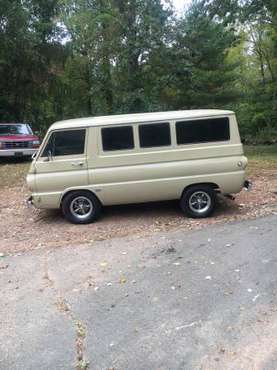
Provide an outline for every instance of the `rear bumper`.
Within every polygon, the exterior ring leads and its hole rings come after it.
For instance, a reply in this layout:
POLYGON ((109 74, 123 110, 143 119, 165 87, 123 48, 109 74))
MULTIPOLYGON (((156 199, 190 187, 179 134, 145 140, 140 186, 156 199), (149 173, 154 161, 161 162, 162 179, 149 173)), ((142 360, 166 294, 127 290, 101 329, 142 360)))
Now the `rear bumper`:
POLYGON ((27 149, 24 148, 20 149, 14 149, 0 150, 0 157, 18 157, 27 156, 31 156, 39 150, 37 148, 33 149, 25 148, 27 149))

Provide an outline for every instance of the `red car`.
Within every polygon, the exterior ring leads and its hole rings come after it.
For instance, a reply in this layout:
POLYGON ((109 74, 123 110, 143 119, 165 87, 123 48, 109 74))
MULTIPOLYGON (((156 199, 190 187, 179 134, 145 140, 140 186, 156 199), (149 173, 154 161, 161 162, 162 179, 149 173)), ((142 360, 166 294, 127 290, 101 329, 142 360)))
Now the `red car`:
POLYGON ((28 124, 20 123, 0 123, 0 157, 31 157, 35 153, 36 153, 40 145, 39 138, 35 135, 33 133, 30 126, 28 124))

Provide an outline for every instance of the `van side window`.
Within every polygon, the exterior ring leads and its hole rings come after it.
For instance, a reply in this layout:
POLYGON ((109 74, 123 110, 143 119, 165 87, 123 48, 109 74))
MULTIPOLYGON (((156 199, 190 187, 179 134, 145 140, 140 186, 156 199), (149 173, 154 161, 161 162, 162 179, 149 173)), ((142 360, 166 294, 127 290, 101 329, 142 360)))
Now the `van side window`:
POLYGON ((177 144, 189 144, 209 142, 224 141, 230 140, 229 118, 226 117, 222 118, 216 118, 177 122, 176 126, 177 144))
POLYGON ((167 123, 147 124, 139 125, 139 133, 140 147, 145 148, 167 146, 171 145, 170 128, 168 121, 167 123))
POLYGON ((125 150, 126 150, 135 148, 134 147, 133 127, 131 126, 125 126, 121 127, 101 128, 103 152, 104 151, 125 150))
POLYGON ((50 137, 46 146, 43 152, 42 157, 47 157, 50 150, 52 154, 54 156, 76 155, 85 153, 84 152, 85 140, 86 130, 82 129, 83 130, 75 130, 61 131, 53 132, 50 137))

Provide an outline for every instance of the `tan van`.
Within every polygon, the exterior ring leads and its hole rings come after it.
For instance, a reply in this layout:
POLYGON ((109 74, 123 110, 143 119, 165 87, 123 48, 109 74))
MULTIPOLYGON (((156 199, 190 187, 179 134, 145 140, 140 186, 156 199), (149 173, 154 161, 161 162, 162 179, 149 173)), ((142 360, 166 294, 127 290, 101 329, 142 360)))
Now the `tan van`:
POLYGON ((248 161, 244 155, 234 112, 219 110, 192 110, 167 112, 108 116, 68 120, 55 123, 50 127, 36 156, 33 161, 27 178, 28 186, 32 193, 29 201, 39 208, 61 208, 66 218, 71 222, 83 224, 96 220, 100 213, 102 206, 176 199, 180 199, 181 209, 190 217, 202 218, 211 215, 215 207, 216 193, 228 194, 240 192, 248 183, 245 179, 245 169, 248 161))

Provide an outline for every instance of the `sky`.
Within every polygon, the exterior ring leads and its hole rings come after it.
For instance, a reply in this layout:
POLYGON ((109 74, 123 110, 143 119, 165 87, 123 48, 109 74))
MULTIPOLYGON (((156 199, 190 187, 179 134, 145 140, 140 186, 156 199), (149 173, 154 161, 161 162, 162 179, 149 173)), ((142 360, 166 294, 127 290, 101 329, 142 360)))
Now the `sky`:
POLYGON ((184 10, 184 6, 186 6, 187 7, 191 1, 189 0, 173 0, 173 3, 178 13, 182 12, 184 10))

